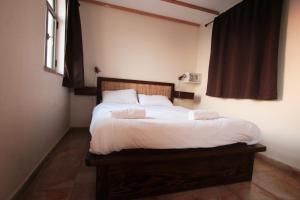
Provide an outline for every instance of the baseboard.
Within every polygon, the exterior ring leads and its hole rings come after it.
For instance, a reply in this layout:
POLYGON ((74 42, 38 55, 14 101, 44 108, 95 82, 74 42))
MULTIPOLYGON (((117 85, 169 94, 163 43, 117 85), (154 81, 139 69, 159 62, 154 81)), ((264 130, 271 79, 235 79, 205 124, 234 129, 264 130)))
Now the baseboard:
POLYGON ((51 154, 57 146, 67 134, 69 131, 70 133, 70 128, 67 128, 67 129, 63 135, 60 138, 49 150, 42 158, 33 169, 25 179, 14 192, 9 199, 12 200, 16 200, 20 199, 20 195, 25 191, 34 179, 38 174, 42 167, 49 159, 51 154))
POLYGON ((300 178, 300 169, 293 167, 287 164, 283 163, 279 161, 269 157, 261 153, 258 153, 256 156, 257 158, 262 160, 275 167, 279 169, 288 172, 286 173, 293 175, 291 176, 296 176, 300 178))

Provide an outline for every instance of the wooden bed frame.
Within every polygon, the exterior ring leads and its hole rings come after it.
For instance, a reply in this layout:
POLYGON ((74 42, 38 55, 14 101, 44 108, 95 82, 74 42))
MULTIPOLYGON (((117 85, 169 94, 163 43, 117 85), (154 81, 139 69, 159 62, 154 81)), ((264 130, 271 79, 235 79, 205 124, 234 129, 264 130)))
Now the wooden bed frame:
MULTIPOLYGON (((251 180, 252 176, 255 153, 266 151, 266 147, 260 144, 254 145, 247 145, 243 143, 237 143, 235 144, 212 148, 182 149, 169 149, 165 150, 145 149, 129 149, 111 153, 107 155, 95 155, 87 152, 86 161, 86 165, 96 167, 96 196, 97 200, 109 200, 113 199, 124 200, 187 190, 210 186, 219 185, 251 180)), ((165 95, 172 100, 174 99, 174 83, 167 83, 120 79, 99 77, 97 83, 97 103, 100 103, 102 98, 102 90, 110 90, 134 88, 140 93, 165 95)))

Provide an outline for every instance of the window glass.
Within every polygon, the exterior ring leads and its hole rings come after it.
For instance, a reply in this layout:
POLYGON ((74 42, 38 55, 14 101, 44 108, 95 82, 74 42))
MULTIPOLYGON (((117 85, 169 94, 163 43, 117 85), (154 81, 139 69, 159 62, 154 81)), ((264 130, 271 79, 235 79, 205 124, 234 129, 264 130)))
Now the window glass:
POLYGON ((52 14, 48 11, 48 15, 47 32, 47 54, 46 66, 50 68, 54 68, 55 66, 54 59, 55 61, 55 39, 56 25, 56 21, 52 14))
POLYGON ((56 0, 47 0, 47 1, 52 8, 55 9, 55 2, 54 1, 56 0))
POLYGON ((45 62, 44 66, 47 70, 45 71, 56 72, 60 74, 63 74, 64 68, 64 62, 65 40, 65 28, 66 6, 66 0, 45 0, 46 14, 46 20, 45 51, 45 62))

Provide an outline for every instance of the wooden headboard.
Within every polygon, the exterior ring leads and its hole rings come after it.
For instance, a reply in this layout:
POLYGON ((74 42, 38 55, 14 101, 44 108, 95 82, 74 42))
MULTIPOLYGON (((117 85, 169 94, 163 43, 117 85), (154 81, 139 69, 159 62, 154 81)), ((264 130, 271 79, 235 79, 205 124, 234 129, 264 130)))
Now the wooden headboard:
POLYGON ((173 103, 174 97, 174 91, 175 85, 174 83, 156 82, 148 81, 136 80, 122 79, 114 78, 102 77, 98 77, 97 80, 97 104, 101 103, 102 97, 102 91, 107 90, 111 90, 130 89, 134 89, 136 90, 138 94, 155 95, 162 95, 168 97, 173 103))

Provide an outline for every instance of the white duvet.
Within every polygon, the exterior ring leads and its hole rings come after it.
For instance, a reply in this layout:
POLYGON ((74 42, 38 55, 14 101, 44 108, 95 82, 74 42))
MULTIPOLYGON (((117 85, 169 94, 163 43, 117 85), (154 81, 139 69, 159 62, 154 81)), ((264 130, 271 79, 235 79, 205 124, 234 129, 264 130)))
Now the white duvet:
POLYGON ((258 143, 260 139, 260 131, 256 125, 245 120, 223 117, 211 120, 188 120, 188 114, 189 110, 185 108, 177 106, 142 106, 138 104, 124 104, 102 103, 94 108, 90 129, 91 137, 90 148, 90 152, 96 154, 108 154, 114 151, 119 151, 123 149, 143 148, 156 149, 170 149, 193 148, 205 148, 226 145, 241 142, 249 144, 249 145, 258 143), (120 119, 112 118, 110 111, 114 110, 123 109, 130 107, 144 107, 146 110, 146 119, 120 119))

